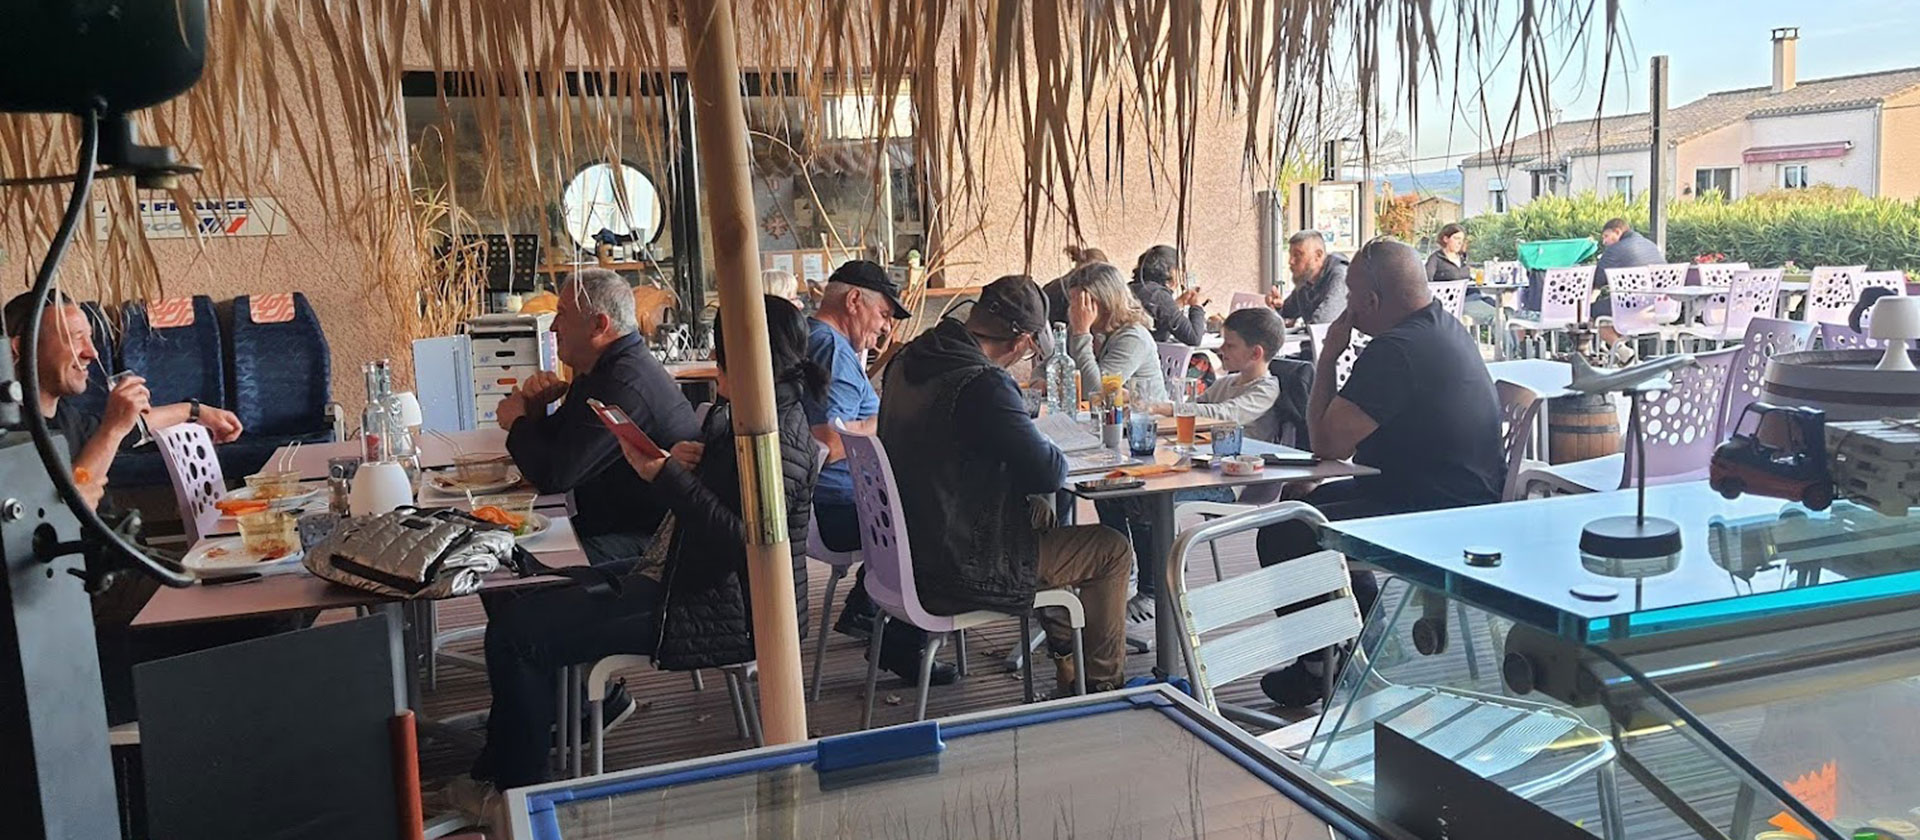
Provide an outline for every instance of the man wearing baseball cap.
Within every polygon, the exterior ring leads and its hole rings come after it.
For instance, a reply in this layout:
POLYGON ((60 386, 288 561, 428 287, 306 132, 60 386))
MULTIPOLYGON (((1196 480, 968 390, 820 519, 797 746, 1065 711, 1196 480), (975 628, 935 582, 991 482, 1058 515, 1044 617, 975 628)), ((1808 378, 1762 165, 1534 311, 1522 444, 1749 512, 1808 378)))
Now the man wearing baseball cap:
MULTIPOLYGON (((814 437, 829 449, 815 488, 814 513, 822 544, 835 551, 858 551, 861 545, 851 479, 835 420, 856 432, 873 434, 880 401, 866 374, 866 354, 878 346, 895 322, 911 314, 899 300, 899 289, 882 266, 867 260, 853 260, 839 266, 828 279, 819 309, 809 323, 808 356, 829 373, 829 384, 821 398, 805 400, 814 437)), ((918 672, 918 652, 925 636, 904 624, 887 630, 880 658, 881 667, 905 679, 916 679, 918 672)), ((840 632, 863 639, 870 632, 874 608, 865 593, 863 567, 834 628, 840 632)), ((953 682, 957 673, 953 665, 937 662, 929 677, 932 684, 943 685, 953 682)))
POLYGON ((1051 495, 1066 482, 1067 459, 1029 419, 1019 388, 1006 369, 1051 352, 1046 302, 1038 286, 1024 275, 1002 277, 983 289, 965 322, 944 320, 906 345, 886 368, 877 433, 889 452, 907 526, 920 601, 935 614, 952 615, 982 608, 1020 615, 1032 609, 1036 590, 1073 585, 1086 609, 1085 662, 1073 661, 1071 628, 1051 609, 1042 614, 1061 689, 1071 690, 1076 669, 1083 669, 1089 690, 1117 689, 1124 681, 1124 629, 1127 576, 1133 560, 1130 542, 1117 531, 1098 525, 1053 528, 1035 524, 1051 517, 1051 495), (1039 505, 1028 497, 1047 496, 1039 505))

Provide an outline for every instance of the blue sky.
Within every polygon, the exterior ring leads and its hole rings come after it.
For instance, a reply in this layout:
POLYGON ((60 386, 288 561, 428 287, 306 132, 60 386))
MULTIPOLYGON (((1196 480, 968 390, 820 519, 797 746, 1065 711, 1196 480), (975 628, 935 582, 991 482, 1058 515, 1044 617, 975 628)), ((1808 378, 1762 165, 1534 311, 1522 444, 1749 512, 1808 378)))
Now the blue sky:
MULTIPOLYGON (((1696 0, 1620 0, 1625 30, 1624 61, 1616 64, 1605 83, 1605 113, 1645 110, 1647 98, 1647 64, 1653 54, 1670 56, 1670 104, 1679 105, 1712 91, 1769 84, 1771 71, 1770 31, 1775 27, 1799 26, 1798 77, 1808 79, 1920 65, 1920 4, 1911 0, 1821 0, 1815 3, 1766 0, 1739 2, 1696 0)), ((1449 126, 1451 77, 1426 84, 1411 162, 1378 161, 1379 169, 1420 171, 1447 168, 1483 146, 1478 105, 1468 84, 1462 83, 1461 102, 1449 126)), ((1600 98, 1600 38, 1593 37, 1587 47, 1588 61, 1569 59, 1553 78, 1553 99, 1566 118, 1591 116, 1600 98)), ((1498 125, 1510 110, 1518 79, 1512 62, 1489 71, 1488 99, 1498 125)), ((1388 108, 1387 124, 1406 130, 1406 122, 1396 108, 1388 108)), ((1537 127, 1532 113, 1522 112, 1519 125, 1523 134, 1537 127)), ((1561 44, 1549 54, 1565 57, 1568 48, 1561 44)))

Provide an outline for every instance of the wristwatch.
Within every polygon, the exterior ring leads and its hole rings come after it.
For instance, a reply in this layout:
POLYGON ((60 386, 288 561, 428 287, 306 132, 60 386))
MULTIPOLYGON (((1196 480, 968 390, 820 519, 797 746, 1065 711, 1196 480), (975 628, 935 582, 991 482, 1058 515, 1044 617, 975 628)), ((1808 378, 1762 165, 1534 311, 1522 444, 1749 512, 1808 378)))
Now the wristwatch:
POLYGON ((189 408, 189 422, 198 422, 201 417, 201 403, 195 399, 188 400, 189 408))

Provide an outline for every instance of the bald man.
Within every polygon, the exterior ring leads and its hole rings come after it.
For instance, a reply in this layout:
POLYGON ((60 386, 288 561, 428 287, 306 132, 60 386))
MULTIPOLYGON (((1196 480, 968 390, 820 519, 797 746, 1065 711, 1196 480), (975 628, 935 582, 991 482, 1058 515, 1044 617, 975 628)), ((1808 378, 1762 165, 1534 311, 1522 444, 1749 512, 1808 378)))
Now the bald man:
MULTIPOLYGON (((1322 459, 1348 459, 1380 470, 1378 475, 1313 488, 1303 496, 1331 519, 1348 519, 1498 502, 1505 477, 1498 398, 1473 336, 1432 297, 1423 263, 1414 249, 1397 242, 1376 239, 1353 257, 1347 276, 1347 307, 1331 326, 1317 362, 1307 417, 1314 454, 1322 459), (1354 362, 1350 378, 1336 390, 1336 363, 1357 330, 1372 338, 1354 362)), ((1289 668, 1267 674, 1262 689, 1279 705, 1301 708, 1321 699, 1320 661, 1304 657, 1289 668)), ((1317 534, 1299 522, 1262 528, 1257 545, 1263 566, 1302 556, 1318 549, 1317 534)), ((1363 614, 1370 611, 1378 588, 1370 573, 1355 572, 1353 588, 1363 614)))

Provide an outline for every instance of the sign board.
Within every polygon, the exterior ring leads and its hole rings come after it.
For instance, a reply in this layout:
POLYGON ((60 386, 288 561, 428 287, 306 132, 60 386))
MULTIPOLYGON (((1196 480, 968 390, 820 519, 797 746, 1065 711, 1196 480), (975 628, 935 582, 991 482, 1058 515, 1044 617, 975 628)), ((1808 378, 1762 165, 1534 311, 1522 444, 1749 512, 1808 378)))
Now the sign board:
POLYGON ((1359 248, 1361 233, 1361 200, 1359 184, 1351 182, 1311 184, 1308 210, 1311 229, 1319 231, 1326 238, 1326 246, 1329 251, 1351 253, 1359 248))
MULTIPOLYGON (((183 223, 179 205, 171 197, 139 201, 135 212, 147 239, 187 238, 194 235, 213 238, 284 235, 288 229, 287 218, 274 198, 263 197, 209 198, 196 200, 187 216, 193 221, 183 223)), ((94 231, 97 239, 104 239, 108 230, 110 209, 105 201, 94 203, 94 231)))

